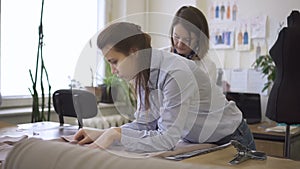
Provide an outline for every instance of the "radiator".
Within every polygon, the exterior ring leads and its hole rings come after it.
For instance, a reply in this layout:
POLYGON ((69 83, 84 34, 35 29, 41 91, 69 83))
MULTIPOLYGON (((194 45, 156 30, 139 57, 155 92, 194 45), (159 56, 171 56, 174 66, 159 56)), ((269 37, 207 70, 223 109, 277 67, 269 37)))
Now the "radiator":
POLYGON ((83 119, 83 126, 88 127, 96 128, 101 129, 105 129, 111 127, 118 127, 124 124, 129 122, 130 121, 126 118, 120 115, 109 115, 111 116, 106 116, 96 117, 88 119, 83 119))

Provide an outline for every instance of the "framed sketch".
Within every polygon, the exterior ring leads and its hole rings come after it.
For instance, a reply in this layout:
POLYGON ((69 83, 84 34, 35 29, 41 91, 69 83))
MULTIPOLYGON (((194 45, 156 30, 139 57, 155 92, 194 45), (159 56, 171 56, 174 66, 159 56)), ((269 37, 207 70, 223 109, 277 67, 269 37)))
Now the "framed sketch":
POLYGON ((240 25, 237 29, 235 35, 235 49, 239 51, 249 51, 251 46, 251 34, 250 27, 246 24, 242 24, 244 25, 240 25))
POLYGON ((211 25, 210 26, 210 36, 211 48, 216 49, 230 49, 234 47, 234 38, 235 34, 234 29, 235 31, 234 26, 231 25, 233 24, 225 23, 215 23, 211 25))

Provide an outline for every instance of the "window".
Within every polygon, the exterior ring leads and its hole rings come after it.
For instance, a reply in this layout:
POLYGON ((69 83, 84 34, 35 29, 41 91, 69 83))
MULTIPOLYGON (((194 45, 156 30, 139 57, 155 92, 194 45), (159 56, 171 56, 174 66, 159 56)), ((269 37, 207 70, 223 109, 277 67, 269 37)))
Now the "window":
MULTIPOLYGON (((75 67, 79 56, 84 47, 91 37, 100 29, 104 26, 104 19, 105 7, 104 0, 91 0, 87 1, 77 0, 45 0, 43 14, 43 29, 44 35, 43 58, 49 75, 50 83, 52 87, 51 91, 53 92, 58 89, 65 88, 69 88, 70 81, 73 77, 75 67)), ((32 85, 29 73, 29 68, 34 74, 38 45, 38 29, 40 22, 42 1, 30 0, 1 0, 1 66, 0 74, 1 79, 0 84, 1 93, 4 98, 3 102, 5 105, 5 98, 15 97, 30 97, 29 89, 32 85)))

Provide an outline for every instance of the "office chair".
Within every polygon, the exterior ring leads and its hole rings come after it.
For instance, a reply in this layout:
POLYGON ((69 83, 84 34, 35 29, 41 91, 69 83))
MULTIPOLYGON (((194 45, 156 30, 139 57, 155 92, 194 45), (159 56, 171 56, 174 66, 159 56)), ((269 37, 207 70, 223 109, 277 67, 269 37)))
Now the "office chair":
POLYGON ((286 127, 285 142, 285 149, 284 154, 286 158, 290 158, 290 124, 300 124, 300 80, 298 72, 299 72, 300 56, 300 15, 299 11, 292 11, 287 19, 288 23, 288 27, 283 28, 280 32, 277 40, 270 50, 270 55, 273 59, 275 63, 276 67, 275 66, 276 76, 273 86, 270 93, 267 106, 266 115, 270 119, 280 123, 284 123, 288 126, 286 127))
POLYGON ((95 95, 89 92, 84 90, 72 89, 62 89, 54 92, 53 97, 53 102, 54 108, 56 112, 59 116, 59 121, 61 126, 63 126, 64 122, 64 116, 75 117, 77 118, 78 122, 79 128, 83 128, 83 123, 82 119, 95 117, 97 115, 98 111, 95 95))

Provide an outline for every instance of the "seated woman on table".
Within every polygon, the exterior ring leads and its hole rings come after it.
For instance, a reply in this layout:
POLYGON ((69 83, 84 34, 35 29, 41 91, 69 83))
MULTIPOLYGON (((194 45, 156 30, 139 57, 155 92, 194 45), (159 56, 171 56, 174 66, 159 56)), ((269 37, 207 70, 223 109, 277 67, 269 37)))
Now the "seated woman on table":
POLYGON ((247 125, 243 119, 241 111, 238 109, 234 102, 228 102, 222 92, 216 87, 215 83, 211 84, 209 78, 206 73, 199 68, 193 61, 180 57, 175 57, 173 54, 163 50, 158 50, 152 49, 150 36, 142 31, 140 26, 131 23, 123 22, 119 22, 110 25, 103 30, 98 36, 97 41, 97 45, 109 63, 113 73, 126 80, 134 82, 137 95, 137 109, 135 113, 135 120, 120 127, 113 127, 108 129, 100 130, 81 129, 75 134, 74 138, 81 144, 91 143, 88 147, 95 148, 106 148, 115 143, 123 145, 127 151, 144 152, 150 152, 172 150, 180 140, 192 143, 211 143, 219 145, 226 143, 233 139, 254 150, 255 148, 253 137, 247 125))

